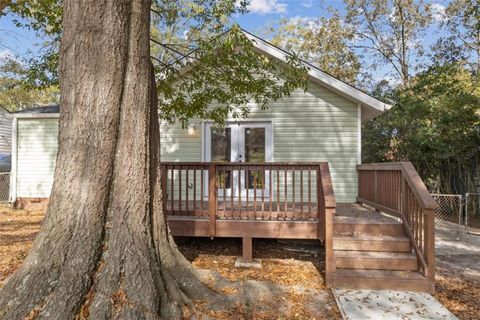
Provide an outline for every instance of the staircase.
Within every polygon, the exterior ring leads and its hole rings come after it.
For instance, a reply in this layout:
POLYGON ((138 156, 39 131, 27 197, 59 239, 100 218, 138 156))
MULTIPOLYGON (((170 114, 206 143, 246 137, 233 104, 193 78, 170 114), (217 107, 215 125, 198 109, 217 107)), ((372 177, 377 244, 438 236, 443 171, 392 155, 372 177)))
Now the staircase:
POLYGON ((395 219, 357 204, 338 208, 333 224, 333 252, 335 264, 335 270, 332 275, 332 287, 356 289, 383 289, 417 291, 434 292, 433 282, 419 271, 418 261, 402 223, 395 219))

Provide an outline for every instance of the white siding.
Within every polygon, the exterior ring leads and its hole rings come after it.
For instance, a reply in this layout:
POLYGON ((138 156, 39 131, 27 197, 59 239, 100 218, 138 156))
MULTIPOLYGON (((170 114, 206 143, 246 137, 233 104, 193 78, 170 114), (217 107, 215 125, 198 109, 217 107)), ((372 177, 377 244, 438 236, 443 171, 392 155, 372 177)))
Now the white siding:
POLYGON ((12 151, 12 118, 6 113, 0 113, 0 153, 5 153, 10 154, 12 151))
POLYGON ((49 197, 52 185, 57 151, 58 119, 42 118, 44 119, 35 119, 19 118, 17 124, 17 166, 16 170, 17 178, 16 187, 17 197, 49 197))

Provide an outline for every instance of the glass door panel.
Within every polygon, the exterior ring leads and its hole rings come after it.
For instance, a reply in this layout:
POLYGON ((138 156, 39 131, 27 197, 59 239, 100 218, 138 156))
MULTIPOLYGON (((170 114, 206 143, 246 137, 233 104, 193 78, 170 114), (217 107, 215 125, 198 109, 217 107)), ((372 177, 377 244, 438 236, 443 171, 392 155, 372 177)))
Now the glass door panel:
MULTIPOLYGON (((259 123, 257 124, 240 125, 239 132, 239 153, 246 163, 264 163, 268 161, 267 152, 267 125, 259 123)), ((241 178, 242 180, 242 196, 259 197, 268 195, 265 182, 268 178, 265 171, 252 169, 244 171, 241 178)))
MULTIPOLYGON (((212 126, 210 134, 211 138, 210 144, 211 148, 210 153, 212 162, 231 162, 232 147, 231 134, 231 128, 228 127, 219 129, 212 126)), ((232 174, 230 170, 226 170, 225 172, 221 171, 217 173, 217 185, 219 189, 223 190, 227 189, 231 189, 232 183, 232 174)))
MULTIPOLYGON (((262 122, 257 122, 247 123, 230 123, 224 128, 217 128, 212 124, 208 122, 205 126, 205 161, 210 162, 237 162, 260 163, 272 161, 272 140, 271 123, 262 122)), ((217 173, 217 185, 219 197, 228 197, 232 196, 237 198, 241 195, 245 199, 246 195, 253 197, 255 188, 257 191, 257 197, 261 195, 263 190, 265 195, 268 195, 266 181, 268 181, 268 174, 261 170, 243 170, 239 172, 238 169, 233 171, 220 169, 217 173)), ((206 175, 204 180, 205 188, 208 188, 208 176, 206 175)))
MULTIPOLYGON (((254 128, 250 127, 244 127, 243 130, 245 144, 244 146, 245 162, 250 163, 265 163, 265 128, 263 127, 254 128)), ((264 171, 250 170, 248 172, 248 189, 264 189, 264 171)))

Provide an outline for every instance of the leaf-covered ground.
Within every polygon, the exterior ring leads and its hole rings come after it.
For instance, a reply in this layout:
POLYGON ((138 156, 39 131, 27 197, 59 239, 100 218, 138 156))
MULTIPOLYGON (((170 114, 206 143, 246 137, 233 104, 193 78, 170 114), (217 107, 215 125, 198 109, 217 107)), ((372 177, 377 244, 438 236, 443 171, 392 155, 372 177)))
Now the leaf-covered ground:
MULTIPOLYGON (((185 314, 198 317, 198 310, 214 319, 339 319, 340 315, 330 292, 326 290, 322 275, 322 253, 319 246, 306 242, 290 242, 254 239, 254 257, 262 259, 262 269, 249 268, 241 269, 234 267, 235 258, 241 255, 241 241, 237 239, 177 238, 178 245, 184 254, 202 274, 204 281, 214 283, 220 292, 227 295, 241 295, 248 303, 240 303, 230 310, 216 310, 210 309, 207 302, 198 302, 195 310, 186 309, 185 314)), ((480 255, 459 255, 453 256, 443 255, 437 257, 436 298, 460 319, 477 319, 480 312, 480 255)), ((29 213, 19 210, 12 210, 7 206, 0 206, 0 286, 4 283, 5 279, 18 268, 28 252, 39 229, 44 215, 40 212, 29 213)))
POLYGON ((37 233, 39 231, 41 222, 44 216, 42 212, 32 212, 28 213, 24 211, 18 210, 12 211, 8 206, 4 205, 0 207, 0 286, 2 286, 7 276, 14 272, 20 265, 30 249, 37 233))
POLYGON ((467 319, 472 320, 480 318, 480 255, 466 255, 465 254, 452 256, 437 256, 436 277, 436 288, 437 292, 434 296, 448 309, 460 319, 467 319))

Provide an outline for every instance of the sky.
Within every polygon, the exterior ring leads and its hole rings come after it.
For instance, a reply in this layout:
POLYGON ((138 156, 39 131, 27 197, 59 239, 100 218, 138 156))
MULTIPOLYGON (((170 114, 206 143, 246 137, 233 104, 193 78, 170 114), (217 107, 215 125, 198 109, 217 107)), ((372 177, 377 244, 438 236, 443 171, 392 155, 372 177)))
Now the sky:
MULTIPOLYGON (((249 13, 245 15, 236 15, 233 20, 243 28, 255 34, 263 36, 267 27, 272 26, 281 19, 302 18, 314 18, 325 14, 325 6, 331 6, 343 12, 343 0, 250 0, 249 13)), ((27 57, 29 53, 34 54, 39 50, 42 39, 37 37, 33 31, 26 29, 16 27, 13 22, 11 16, 4 16, 0 18, 0 58, 5 55, 14 56, 27 57)), ((425 39, 426 45, 431 45, 442 33, 433 28, 425 39)), ((443 10, 448 0, 430 0, 439 11, 443 10)), ((379 77, 386 77, 389 72, 388 68, 380 72, 379 77)))

